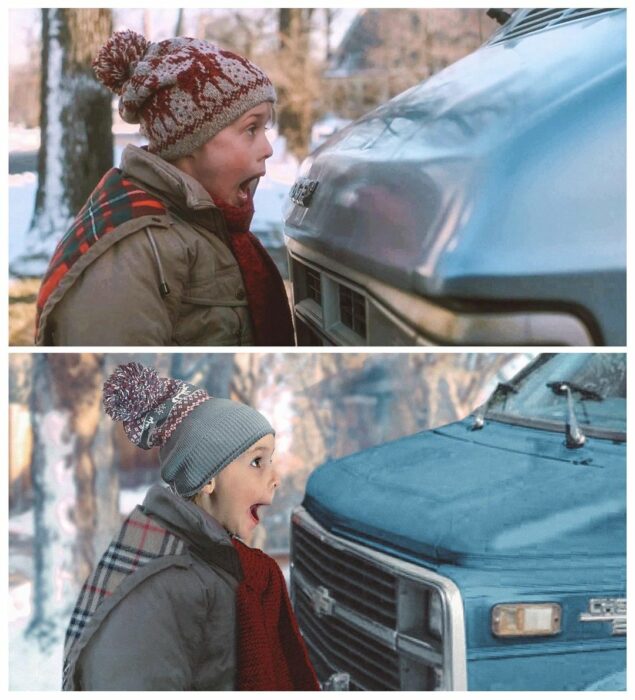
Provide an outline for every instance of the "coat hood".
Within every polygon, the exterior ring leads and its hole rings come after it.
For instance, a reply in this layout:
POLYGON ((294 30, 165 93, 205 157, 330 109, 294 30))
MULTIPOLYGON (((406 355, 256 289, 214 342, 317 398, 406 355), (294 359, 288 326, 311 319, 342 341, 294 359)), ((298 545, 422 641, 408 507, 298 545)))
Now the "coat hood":
POLYGON ((125 175, 134 179, 141 183, 144 189, 166 201, 172 206, 182 210, 194 210, 215 208, 214 202, 209 194, 198 181, 162 158, 149 152, 145 149, 129 144, 125 148, 122 154, 120 168, 125 175))
POLYGON ((158 520, 170 530, 190 544, 196 551, 220 564, 225 564, 224 568, 235 574, 235 565, 227 566, 228 561, 234 563, 236 559, 230 536, 218 521, 193 503, 176 495, 168 488, 160 484, 156 484, 150 488, 144 500, 142 508, 145 514, 158 520))

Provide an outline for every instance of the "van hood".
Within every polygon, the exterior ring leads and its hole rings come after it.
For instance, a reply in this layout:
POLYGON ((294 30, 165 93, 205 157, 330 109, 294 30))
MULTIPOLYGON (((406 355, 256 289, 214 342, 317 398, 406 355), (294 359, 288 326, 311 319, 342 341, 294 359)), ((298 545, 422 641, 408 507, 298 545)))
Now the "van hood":
POLYGON ((526 36, 485 46, 346 127, 307 159, 300 173, 318 183, 308 207, 288 203, 285 234, 314 251, 399 288, 433 298, 541 300, 585 305, 592 310, 606 294, 619 299, 625 290, 626 204, 626 42, 625 11, 617 10, 526 36))
POLYGON ((410 559, 461 564, 516 558, 527 562, 554 557, 570 561, 587 556, 588 552, 625 556, 625 443, 589 438, 583 449, 566 449, 563 434, 501 423, 490 419, 480 431, 470 431, 473 420, 469 418, 438 429, 427 431, 327 463, 314 471, 307 484, 304 507, 329 531, 410 559))

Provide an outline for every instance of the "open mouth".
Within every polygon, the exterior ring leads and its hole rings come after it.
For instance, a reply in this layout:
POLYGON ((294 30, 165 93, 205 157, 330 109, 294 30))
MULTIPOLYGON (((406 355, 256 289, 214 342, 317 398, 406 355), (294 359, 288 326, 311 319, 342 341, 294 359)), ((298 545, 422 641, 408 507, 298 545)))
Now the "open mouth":
POLYGON ((238 190, 238 196, 241 201, 246 201, 252 194, 253 186, 259 178, 265 174, 263 173, 251 177, 245 180, 239 185, 238 190))
POLYGON ((258 508, 259 508, 261 504, 253 504, 250 509, 250 513, 252 518, 255 522, 256 524, 260 522, 260 520, 258 512, 258 508))

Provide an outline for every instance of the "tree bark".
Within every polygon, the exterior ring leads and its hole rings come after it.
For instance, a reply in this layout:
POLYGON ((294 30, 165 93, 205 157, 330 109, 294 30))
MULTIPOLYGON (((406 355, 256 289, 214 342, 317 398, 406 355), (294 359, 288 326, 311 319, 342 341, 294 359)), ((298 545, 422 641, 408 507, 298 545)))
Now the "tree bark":
POLYGON ((101 403, 101 391, 104 379, 104 358, 100 355, 87 353, 40 355, 34 356, 31 408, 34 447, 31 469, 34 493, 35 536, 34 541, 34 614, 29 630, 45 646, 56 639, 80 585, 93 568, 95 561, 95 536, 99 537, 100 547, 111 537, 118 522, 118 489, 109 438, 110 426, 105 427, 101 403))
POLYGON ((18 276, 39 276, 43 274, 56 244, 103 174, 112 164, 113 151, 111 93, 96 80, 91 65, 94 56, 112 32, 112 11, 108 9, 42 9, 42 67, 40 127, 41 139, 38 160, 38 184, 34 214, 28 233, 25 253, 13 263, 12 272, 18 276))
MULTIPOLYGON (((100 424, 106 420, 101 409, 101 391, 104 380, 104 359, 101 355, 85 353, 81 354, 57 354, 49 356, 52 378, 52 384, 58 404, 69 413, 71 431, 75 438, 74 448, 72 456, 77 500, 73 512, 73 520, 76 526, 75 560, 76 582, 82 582, 93 568, 95 559, 94 539, 96 534, 99 517, 99 503, 105 504, 107 520, 112 521, 112 494, 97 495, 96 480, 98 471, 110 472, 112 468, 112 455, 97 453, 93 449, 100 424)), ((110 474, 103 474, 104 480, 110 484, 110 474)), ((100 447, 104 446, 102 438, 100 447)))
POLYGON ((175 36, 177 37, 183 35, 184 31, 184 8, 179 8, 177 16, 177 20, 175 28, 175 36))
POLYGON ((277 85, 279 101, 277 122, 279 133, 286 138, 288 149, 301 159, 307 154, 309 145, 313 120, 313 96, 311 92, 311 78, 308 73, 311 65, 310 48, 310 27, 313 8, 280 8, 279 13, 279 28, 280 62, 294 77, 290 85, 281 84, 277 85))
POLYGON ((31 470, 34 499, 34 535, 33 542, 34 554, 33 609, 32 618, 26 634, 36 639, 43 651, 60 641, 62 631, 59 606, 55 599, 60 595, 65 599, 64 591, 74 582, 72 552, 74 541, 74 524, 67 518, 75 499, 75 492, 71 464, 71 456, 74 450, 74 437, 71 429, 69 411, 58 407, 52 388, 52 379, 47 355, 39 354, 33 357, 33 378, 30 404, 33 435, 33 448, 31 470), (63 523, 58 519, 58 513, 62 515, 63 523))

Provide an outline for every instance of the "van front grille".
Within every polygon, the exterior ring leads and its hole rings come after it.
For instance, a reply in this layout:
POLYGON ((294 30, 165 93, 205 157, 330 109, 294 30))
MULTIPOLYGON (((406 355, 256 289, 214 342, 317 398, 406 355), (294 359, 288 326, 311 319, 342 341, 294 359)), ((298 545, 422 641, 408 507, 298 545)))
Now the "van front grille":
POLYGON ((308 267, 305 267, 306 290, 308 299, 311 299, 321 306, 322 304, 322 294, 320 273, 308 267))
POLYGON ((365 299, 362 295, 346 286, 339 284, 339 297, 340 319, 343 324, 365 339, 367 326, 366 319, 366 304, 365 299))
POLYGON ((374 691, 399 689, 399 660, 396 651, 380 644, 373 638, 340 620, 313 614, 308 596, 301 589, 296 596, 296 613, 315 668, 319 678, 324 682, 337 668, 345 669, 351 677, 350 690, 363 690, 374 691))
POLYGON ((351 609, 394 629, 396 625, 396 577, 378 569, 371 568, 364 562, 317 540, 307 531, 298 528, 294 531, 295 541, 295 551, 294 565, 312 586, 323 586, 332 591, 337 591, 337 599, 351 609))
MULTIPOLYGON (((463 628, 462 608, 458 591, 452 582, 426 569, 401 561, 328 533, 301 507, 293 513, 291 536, 291 592, 297 618, 320 682, 327 685, 335 675, 344 674, 350 678, 349 689, 354 690, 443 690, 464 688, 463 664, 449 658, 452 635, 463 628), (441 596, 443 603, 440 622, 432 624, 430 602, 432 595, 441 596), (453 604, 447 591, 456 591, 453 604), (454 615, 459 624, 451 624, 454 615)), ((465 655, 462 639, 453 656, 465 655)))

